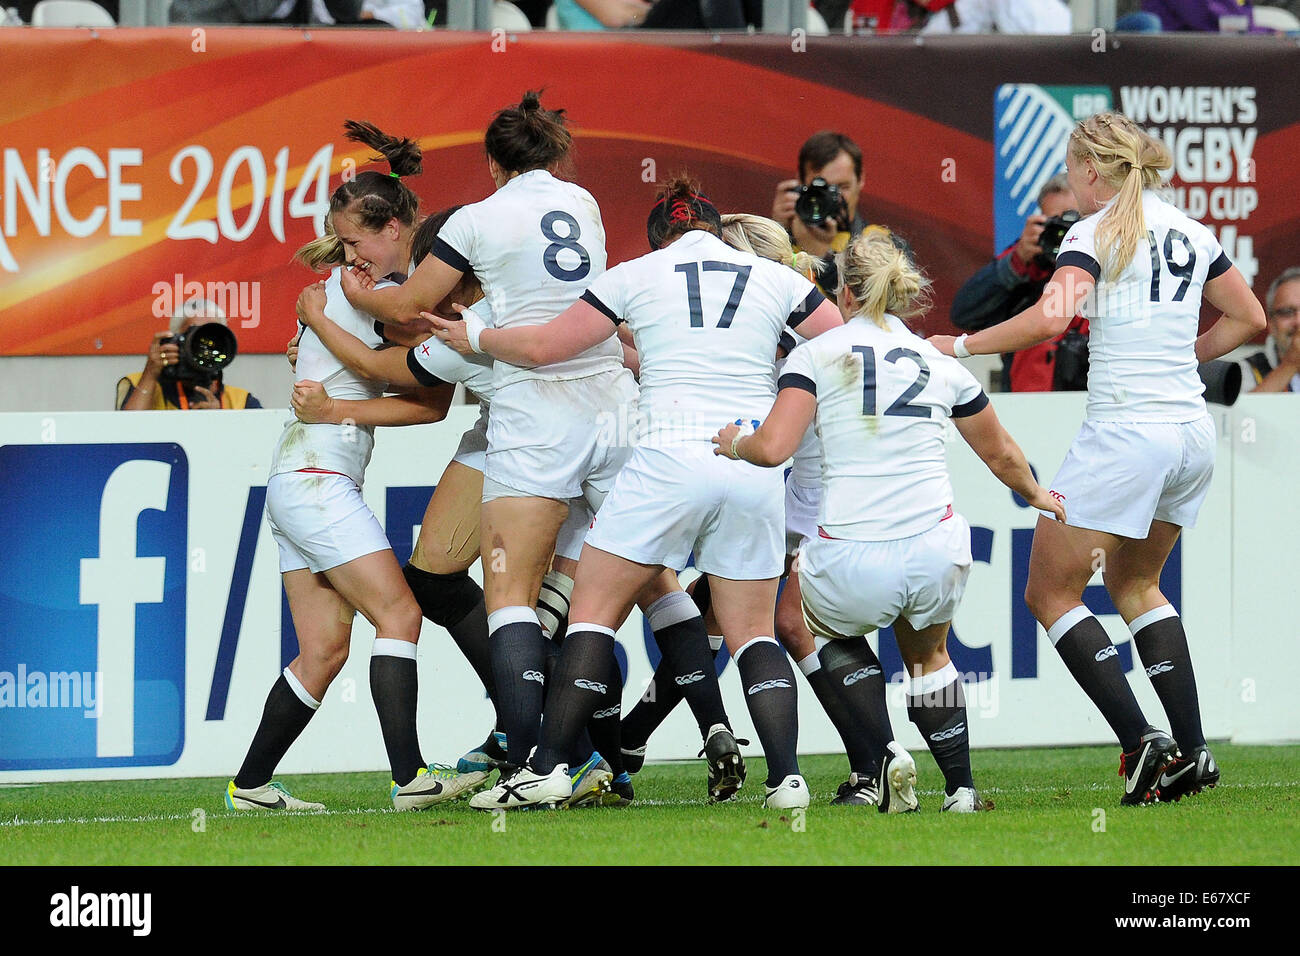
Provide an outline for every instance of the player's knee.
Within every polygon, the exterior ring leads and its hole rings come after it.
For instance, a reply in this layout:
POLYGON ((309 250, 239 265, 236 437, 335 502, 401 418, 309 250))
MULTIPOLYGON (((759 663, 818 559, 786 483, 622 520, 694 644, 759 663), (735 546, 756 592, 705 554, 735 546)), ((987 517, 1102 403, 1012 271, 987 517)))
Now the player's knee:
POLYGON ((483 591, 466 571, 449 574, 436 574, 422 570, 409 563, 404 567, 403 572, 418 606, 417 617, 421 614, 433 623, 446 627, 455 625, 465 618, 483 599, 483 591))
POLYGON ((336 644, 326 644, 302 650, 300 661, 305 673, 304 684, 327 687, 342 669, 347 660, 349 652, 348 642, 344 641, 336 644))

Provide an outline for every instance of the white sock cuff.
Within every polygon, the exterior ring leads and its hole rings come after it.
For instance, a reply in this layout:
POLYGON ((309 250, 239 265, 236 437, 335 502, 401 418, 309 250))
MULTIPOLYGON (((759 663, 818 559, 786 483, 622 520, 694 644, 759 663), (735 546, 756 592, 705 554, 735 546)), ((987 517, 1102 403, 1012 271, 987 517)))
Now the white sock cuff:
POLYGON ((535 607, 509 606, 498 609, 488 615, 488 627, 489 635, 507 624, 520 623, 530 623, 537 624, 540 628, 540 624, 535 607))
POLYGON ((931 694, 948 686, 960 678, 954 663, 950 660, 947 665, 935 672, 910 679, 907 693, 911 696, 921 696, 931 694))
POLYGON ((717 653, 722 648, 724 641, 724 635, 709 635, 708 638, 711 651, 717 653))
POLYGON ((292 672, 287 665, 283 670, 283 675, 290 687, 303 704, 314 710, 319 709, 321 702, 315 699, 305 688, 292 672))
POLYGON ((779 648, 781 646, 775 638, 770 636, 753 637, 742 646, 735 651, 732 655, 734 661, 739 664, 742 654, 752 646, 762 643, 770 643, 775 645, 779 648))
POLYGON ((571 599, 574 584, 574 580, 564 573, 554 570, 550 570, 543 576, 542 585, 550 588, 557 592, 567 601, 571 599))
POLYGON ((1047 630, 1047 635, 1054 647, 1064 635, 1068 631, 1081 621, 1092 616, 1092 612, 1085 606, 1081 604, 1067 612, 1059 618, 1047 630))
POLYGON ((372 657, 387 656, 398 658, 415 660, 417 656, 417 647, 416 643, 393 639, 375 638, 372 649, 372 657))
POLYGON ((615 630, 609 627, 592 623, 583 622, 569 623, 566 635, 571 636, 583 631, 596 632, 607 636, 613 639, 615 636, 615 630))
POLYGON ((815 651, 796 663, 802 674, 807 677, 821 669, 821 662, 816 651, 815 651))
POLYGON ((1178 613, 1170 603, 1153 609, 1135 618, 1129 625, 1130 633, 1136 637, 1142 629, 1161 620, 1172 617, 1177 617, 1178 613))
POLYGON ((645 617, 653 632, 700 616, 698 608, 690 596, 684 591, 674 591, 659 598, 646 608, 645 617))

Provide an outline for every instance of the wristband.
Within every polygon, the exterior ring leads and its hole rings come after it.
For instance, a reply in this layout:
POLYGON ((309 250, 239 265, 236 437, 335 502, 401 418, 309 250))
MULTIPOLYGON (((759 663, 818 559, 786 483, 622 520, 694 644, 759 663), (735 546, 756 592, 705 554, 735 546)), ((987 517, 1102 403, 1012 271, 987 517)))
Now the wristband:
POLYGON ((963 359, 972 357, 972 354, 966 345, 967 334, 963 334, 955 339, 953 345, 954 356, 963 359))
POLYGON ((480 338, 481 334, 487 326, 483 319, 472 309, 466 309, 461 313, 461 317, 464 322, 469 345, 472 351, 479 354, 483 354, 483 350, 480 344, 480 338))
POLYGON ((730 447, 731 454, 730 457, 737 460, 743 460, 739 454, 737 446, 740 439, 753 434, 759 424, 759 420, 752 420, 746 421, 742 419, 738 419, 733 423, 740 426, 738 432, 733 438, 730 447))

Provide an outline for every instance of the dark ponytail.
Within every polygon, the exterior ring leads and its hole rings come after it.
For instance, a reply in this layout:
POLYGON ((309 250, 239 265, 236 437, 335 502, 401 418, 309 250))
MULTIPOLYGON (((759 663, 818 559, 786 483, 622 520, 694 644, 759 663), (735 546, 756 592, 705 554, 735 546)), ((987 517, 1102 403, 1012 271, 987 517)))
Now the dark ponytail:
POLYGON ((485 148, 488 155, 507 173, 521 173, 536 169, 550 169, 566 157, 572 145, 572 137, 565 125, 564 110, 549 110, 542 108, 539 91, 527 91, 519 104, 499 111, 493 119, 485 135, 485 148))
POLYGON ((345 134, 349 140, 370 146, 380 153, 372 161, 386 161, 391 171, 387 174, 372 170, 359 173, 354 180, 342 183, 330 197, 330 214, 346 213, 367 229, 377 231, 392 218, 412 227, 418 219, 419 200, 413 191, 402 182, 402 177, 417 175, 422 171, 422 149, 414 140, 390 136, 367 122, 348 120, 344 124, 345 134))
POLYGON ((709 199, 701 193, 699 183, 684 173, 670 179, 660 187, 655 204, 650 213, 647 223, 647 237, 652 251, 661 248, 673 239, 691 230, 702 229, 722 238, 722 221, 719 212, 709 199))

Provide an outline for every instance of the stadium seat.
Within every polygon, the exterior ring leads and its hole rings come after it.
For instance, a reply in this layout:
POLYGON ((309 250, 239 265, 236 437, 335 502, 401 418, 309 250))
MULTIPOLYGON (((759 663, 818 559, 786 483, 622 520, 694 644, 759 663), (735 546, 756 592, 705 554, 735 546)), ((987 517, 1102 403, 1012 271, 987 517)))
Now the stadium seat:
POLYGON ((507 0, 497 0, 493 5, 491 20, 491 27, 495 29, 500 28, 512 32, 524 32, 532 30, 532 26, 526 14, 518 7, 507 0))
POLYGON ((117 25, 110 13, 98 4, 87 0, 42 0, 33 8, 31 24, 37 27, 80 27, 113 28, 117 25))
POLYGON ((1253 10, 1255 25, 1280 32, 1300 31, 1300 20, 1288 10, 1277 7, 1267 7, 1255 6, 1253 10))
POLYGON ((556 31, 562 29, 559 23, 558 14, 555 4, 553 3, 548 6, 545 18, 545 29, 551 31, 556 31))
POLYGON ((810 4, 807 9, 806 30, 808 36, 822 36, 829 35, 829 28, 823 16, 810 4))

